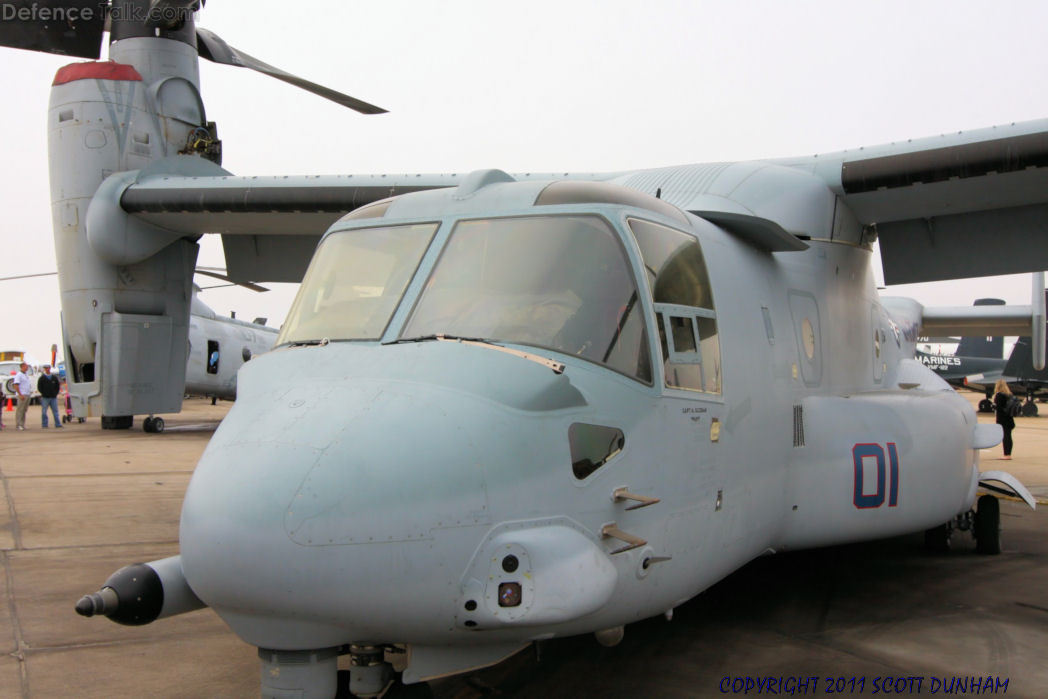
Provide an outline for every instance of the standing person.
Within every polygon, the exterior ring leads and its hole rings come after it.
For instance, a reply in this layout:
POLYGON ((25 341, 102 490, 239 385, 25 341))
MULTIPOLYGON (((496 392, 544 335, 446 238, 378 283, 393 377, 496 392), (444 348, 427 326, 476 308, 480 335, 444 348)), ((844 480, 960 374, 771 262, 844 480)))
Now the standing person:
POLYGON ((37 389, 40 394, 42 428, 48 428, 48 407, 52 412, 56 428, 63 428, 58 412, 57 399, 61 386, 59 378, 51 373, 49 365, 43 365, 42 369, 43 373, 38 380, 37 389))
POLYGON ((1013 445, 1012 432, 1015 426, 1015 421, 1009 409, 1009 404, 1014 397, 1004 379, 998 379, 995 385, 994 405, 996 414, 996 423, 1002 427, 1003 433, 1003 444, 1004 454, 1003 459, 1010 460, 1013 445))
POLYGON ((20 365, 20 370, 15 376, 14 380, 18 402, 16 412, 16 426, 19 431, 25 430, 25 417, 31 398, 32 390, 32 383, 27 374, 29 365, 23 361, 20 365))

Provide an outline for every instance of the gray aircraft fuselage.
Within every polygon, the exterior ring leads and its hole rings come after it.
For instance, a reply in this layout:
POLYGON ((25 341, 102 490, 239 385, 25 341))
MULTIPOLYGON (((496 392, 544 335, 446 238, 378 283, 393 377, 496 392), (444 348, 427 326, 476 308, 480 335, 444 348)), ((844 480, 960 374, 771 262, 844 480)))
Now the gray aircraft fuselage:
POLYGON ((240 371, 239 397, 202 456, 187 492, 181 522, 181 561, 189 586, 247 642, 265 648, 333 647, 355 642, 412 644, 408 680, 491 661, 531 640, 611 628, 671 610, 762 552, 890 536, 936 526, 972 506, 978 479, 976 415, 964 399, 913 357, 921 307, 901 299, 884 306, 875 291, 868 246, 820 241, 796 252, 767 253, 694 215, 664 216, 660 208, 596 203, 533 207, 538 183, 502 183, 480 188, 463 204, 450 190, 403 196, 380 218, 335 225, 319 248, 276 348, 240 371), (386 305, 371 339, 344 339, 354 331, 316 324, 296 337, 296 318, 344 292, 342 316, 377 292, 332 289, 328 251, 377 227, 402 229, 429 226, 417 268, 397 283, 405 292, 386 305), (524 341, 537 317, 563 332, 577 316, 556 309, 571 295, 559 286, 614 273, 614 264, 573 243, 568 221, 604 228, 622 255, 623 283, 636 285, 635 311, 620 307, 613 342, 644 327, 636 359, 614 368, 566 340, 524 341), (663 294, 631 230, 638 219, 697 241, 708 272, 708 309, 655 303, 653 294, 663 294), (528 217, 541 217, 540 250, 565 252, 543 263, 558 270, 532 289, 525 277, 538 263, 493 258, 499 237, 484 238, 490 220, 527 226, 528 217), (676 344, 668 352, 686 362, 688 337, 666 317, 715 320, 715 332, 701 349, 702 391, 667 387, 668 367, 655 313, 676 344), (620 430, 623 440, 603 464, 581 478, 573 468, 571 433, 580 424, 620 430), (452 302, 463 269, 494 303, 528 298, 528 307, 478 320, 452 302), (495 347, 437 337, 412 342, 414 327, 438 332, 486 324, 493 330, 483 339, 563 364, 563 372, 495 347), (619 488, 661 501, 634 511, 614 495, 619 488), (511 582, 522 586, 520 603, 504 607, 499 597, 511 582), (497 283, 484 275, 513 267, 524 270, 518 279, 497 283), (459 645, 460 658, 440 661, 442 648, 459 645), (622 532, 644 542, 624 551, 622 532), (456 276, 441 266, 471 260, 456 276))

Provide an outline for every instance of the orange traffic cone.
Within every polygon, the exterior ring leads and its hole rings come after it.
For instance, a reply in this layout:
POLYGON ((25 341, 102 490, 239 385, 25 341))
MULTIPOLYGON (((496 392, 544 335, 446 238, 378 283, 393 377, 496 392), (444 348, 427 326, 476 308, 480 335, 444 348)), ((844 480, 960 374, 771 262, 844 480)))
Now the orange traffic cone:
POLYGON ((10 412, 13 411, 13 399, 10 397, 8 397, 6 411, 10 412))

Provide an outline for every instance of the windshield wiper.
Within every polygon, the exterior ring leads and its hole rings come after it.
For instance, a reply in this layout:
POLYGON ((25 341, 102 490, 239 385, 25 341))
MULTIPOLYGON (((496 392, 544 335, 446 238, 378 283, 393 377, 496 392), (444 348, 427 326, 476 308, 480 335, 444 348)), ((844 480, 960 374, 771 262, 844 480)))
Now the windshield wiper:
POLYGON ((469 337, 450 334, 431 334, 414 337, 406 338, 401 338, 380 344, 386 345, 410 343, 417 343, 431 341, 444 341, 449 340, 492 344, 480 337, 469 337))
POLYGON ((557 374, 563 373, 566 365, 548 358, 503 346, 482 338, 469 337, 447 334, 431 334, 409 338, 402 338, 381 344, 387 345, 405 343, 416 343, 430 341, 457 342, 463 344, 487 348, 502 352, 535 362, 547 367, 557 374))

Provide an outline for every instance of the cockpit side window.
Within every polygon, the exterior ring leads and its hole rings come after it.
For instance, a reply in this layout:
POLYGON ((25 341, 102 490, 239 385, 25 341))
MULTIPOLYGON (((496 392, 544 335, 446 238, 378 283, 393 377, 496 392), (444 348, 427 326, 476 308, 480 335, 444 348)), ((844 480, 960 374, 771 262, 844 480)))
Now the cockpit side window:
POLYGON ((702 250, 694 237, 660 224, 630 218, 629 224, 641 251, 655 308, 665 371, 666 385, 670 387, 716 394, 721 393, 721 362, 716 315, 711 286, 702 250))
POLYGON ((554 215, 458 221, 403 331, 402 338, 443 334, 543 347, 593 361, 649 384, 653 381, 647 334, 637 287, 622 244, 605 218, 589 215, 554 215))

